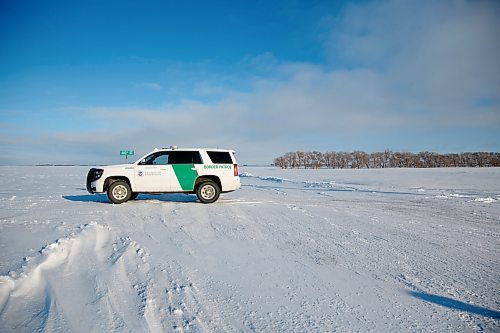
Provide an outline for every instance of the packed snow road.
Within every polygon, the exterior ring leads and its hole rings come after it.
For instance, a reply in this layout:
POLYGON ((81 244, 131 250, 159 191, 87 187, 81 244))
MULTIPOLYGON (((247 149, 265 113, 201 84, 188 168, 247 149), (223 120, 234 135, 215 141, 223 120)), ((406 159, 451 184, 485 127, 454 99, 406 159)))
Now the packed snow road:
POLYGON ((447 331, 500 331, 500 169, 281 170, 273 168, 242 168, 242 190, 222 195, 216 204, 205 205, 198 203, 192 194, 140 195, 137 200, 113 206, 104 195, 89 195, 84 188, 87 167, 0 167, 0 332, 60 331, 65 332, 119 332, 123 331, 154 332, 216 332, 447 331))

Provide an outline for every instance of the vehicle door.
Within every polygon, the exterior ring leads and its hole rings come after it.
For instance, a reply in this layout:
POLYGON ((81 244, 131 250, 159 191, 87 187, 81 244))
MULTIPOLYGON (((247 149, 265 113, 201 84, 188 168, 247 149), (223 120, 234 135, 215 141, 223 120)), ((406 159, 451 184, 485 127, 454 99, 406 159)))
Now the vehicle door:
POLYGON ((151 154, 138 163, 138 164, 135 168, 135 187, 133 190, 137 192, 169 192, 171 189, 171 180, 174 176, 174 172, 171 165, 169 165, 169 160, 171 157, 171 151, 161 151, 159 152, 155 152, 151 154))
POLYGON ((170 163, 172 166, 175 176, 175 177, 171 182, 171 190, 178 192, 189 192, 194 190, 194 185, 196 180, 198 176, 198 173, 195 165, 201 165, 202 163, 201 157, 199 151, 172 151, 173 155, 170 159, 170 163))

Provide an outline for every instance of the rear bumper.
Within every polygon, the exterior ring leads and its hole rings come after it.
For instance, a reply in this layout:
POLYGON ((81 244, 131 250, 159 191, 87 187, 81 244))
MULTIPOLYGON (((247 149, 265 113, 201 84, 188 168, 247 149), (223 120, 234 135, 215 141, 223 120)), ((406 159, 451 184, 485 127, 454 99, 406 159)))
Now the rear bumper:
POLYGON ((222 187, 222 192, 228 192, 237 190, 241 188, 241 184, 240 179, 239 177, 234 177, 231 181, 227 181, 223 182, 222 187))

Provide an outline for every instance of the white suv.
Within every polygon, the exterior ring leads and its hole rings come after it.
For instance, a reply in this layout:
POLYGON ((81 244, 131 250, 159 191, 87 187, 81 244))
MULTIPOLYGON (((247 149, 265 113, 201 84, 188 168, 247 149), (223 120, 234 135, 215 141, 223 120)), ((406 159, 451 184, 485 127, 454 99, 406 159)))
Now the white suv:
POLYGON ((118 204, 135 199, 139 193, 196 193, 201 203, 212 203, 216 201, 221 193, 237 190, 241 187, 238 172, 238 165, 232 150, 202 148, 204 149, 179 149, 175 147, 157 149, 141 158, 133 164, 115 165, 90 169, 87 176, 87 189, 90 194, 106 192, 111 202, 118 204))

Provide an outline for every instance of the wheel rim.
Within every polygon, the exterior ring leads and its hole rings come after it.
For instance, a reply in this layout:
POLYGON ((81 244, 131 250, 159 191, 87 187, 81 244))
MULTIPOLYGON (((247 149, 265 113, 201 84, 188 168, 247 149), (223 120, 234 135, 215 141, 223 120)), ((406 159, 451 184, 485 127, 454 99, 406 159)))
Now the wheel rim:
POLYGON ((208 200, 210 200, 214 198, 216 193, 215 187, 209 184, 208 185, 204 185, 201 189, 200 193, 203 199, 208 200))
POLYGON ((123 185, 118 185, 114 187, 112 193, 114 198, 118 200, 122 200, 125 199, 128 193, 128 192, 127 188, 123 185))

